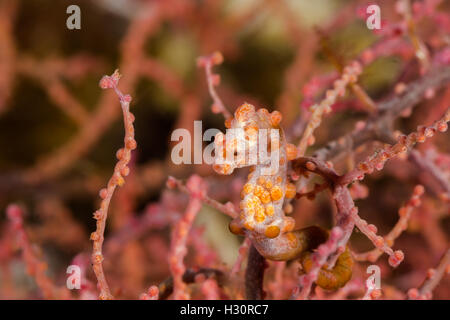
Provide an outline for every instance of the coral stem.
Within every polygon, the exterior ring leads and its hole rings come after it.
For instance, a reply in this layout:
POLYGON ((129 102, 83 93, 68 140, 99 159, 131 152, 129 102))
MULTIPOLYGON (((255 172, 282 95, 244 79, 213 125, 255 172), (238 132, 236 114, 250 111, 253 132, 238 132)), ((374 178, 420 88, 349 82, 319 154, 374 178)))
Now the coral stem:
POLYGON ((104 238, 104 234, 109 205, 114 192, 117 186, 122 186, 124 183, 124 177, 129 174, 129 169, 128 164, 131 157, 131 151, 135 149, 137 145, 134 136, 134 129, 133 124, 134 118, 133 114, 129 112, 129 104, 132 98, 128 95, 123 95, 117 87, 120 77, 118 70, 116 70, 113 75, 103 77, 100 82, 101 89, 113 88, 119 98, 123 113, 125 132, 124 143, 124 147, 118 150, 116 154, 118 161, 114 169, 112 176, 108 182, 107 187, 101 190, 99 194, 102 199, 100 207, 94 214, 94 219, 97 219, 96 227, 96 231, 92 233, 90 238, 93 242, 92 262, 94 271, 97 278, 99 290, 100 290, 99 299, 104 300, 109 300, 114 298, 107 283, 102 264, 104 258, 102 253, 102 249, 104 238))

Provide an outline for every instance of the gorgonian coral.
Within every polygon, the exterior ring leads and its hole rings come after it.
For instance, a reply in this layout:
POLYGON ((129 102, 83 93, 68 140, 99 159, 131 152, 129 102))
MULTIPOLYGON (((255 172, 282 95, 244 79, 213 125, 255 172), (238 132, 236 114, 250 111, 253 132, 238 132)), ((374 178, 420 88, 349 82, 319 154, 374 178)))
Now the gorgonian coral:
POLYGON ((235 9, 228 1, 165 0, 161 1, 124 1, 111 7, 112 0, 93 2, 88 9, 97 19, 89 19, 78 34, 84 50, 66 43, 70 37, 55 27, 50 16, 45 29, 27 30, 29 12, 63 11, 59 4, 40 10, 29 2, 5 0, 0 3, 0 142, 5 155, 1 160, 0 199, 8 218, 0 226, 0 297, 64 299, 240 299, 412 299, 449 298, 445 276, 449 272, 448 219, 450 192, 450 162, 448 142, 450 63, 448 2, 436 0, 382 2, 380 28, 368 31, 369 4, 355 0, 330 6, 326 19, 315 17, 313 29, 303 14, 315 16, 316 10, 295 7, 307 3, 314 8, 315 2, 260 0, 235 9), (201 119, 205 128, 216 127, 223 132, 214 135, 214 155, 212 163, 179 164, 170 157, 174 142, 168 139, 171 129, 185 129, 182 143, 190 143, 193 133, 194 147, 182 155, 189 160, 208 139, 198 139, 196 123, 201 119), (60 37, 62 47, 46 52, 40 40, 60 37), (368 268, 380 268, 381 286, 366 280, 368 268), (116 51, 110 49, 125 21, 130 22, 116 51), (79 289, 68 290, 78 281, 66 272, 66 265, 79 272, 79 289), (125 137, 113 163, 107 163, 119 143, 124 128, 125 137), (116 72, 101 79, 101 75, 119 66, 123 78, 116 72), (105 21, 104 9, 122 15, 118 20, 113 14, 105 21), (105 91, 92 90, 94 78, 105 91), (35 281, 24 286, 26 273, 35 281), (122 110, 123 122, 114 126, 122 110), (14 146, 12 138, 25 140, 14 146), (210 113, 202 109, 211 102, 210 113), (49 105, 58 109, 47 112, 49 105))

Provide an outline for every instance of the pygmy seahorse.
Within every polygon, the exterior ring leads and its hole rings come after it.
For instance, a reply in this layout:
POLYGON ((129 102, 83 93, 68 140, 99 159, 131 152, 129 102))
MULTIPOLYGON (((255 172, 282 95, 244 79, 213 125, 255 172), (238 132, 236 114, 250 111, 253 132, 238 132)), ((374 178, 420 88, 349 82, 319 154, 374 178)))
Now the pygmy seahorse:
MULTIPOLYGON (((314 226, 294 231, 295 223, 294 218, 286 216, 284 205, 286 199, 293 199, 296 194, 296 186, 288 180, 288 161, 297 158, 297 148, 293 145, 286 142, 285 134, 280 124, 282 117, 278 110, 271 113, 265 108, 256 109, 253 105, 245 103, 235 111, 234 118, 226 120, 227 134, 218 133, 215 138, 215 161, 213 168, 217 173, 229 175, 234 169, 250 166, 250 172, 241 193, 240 211, 239 216, 230 223, 229 228, 232 233, 247 236, 251 239, 252 243, 261 255, 270 260, 285 261, 300 258, 306 272, 310 263, 308 253, 327 240, 328 232, 320 227, 314 226)), ((324 268, 320 271, 317 284, 322 287, 329 289, 342 287, 351 277, 351 269, 353 262, 347 249, 339 258, 335 266, 330 271, 324 268)))

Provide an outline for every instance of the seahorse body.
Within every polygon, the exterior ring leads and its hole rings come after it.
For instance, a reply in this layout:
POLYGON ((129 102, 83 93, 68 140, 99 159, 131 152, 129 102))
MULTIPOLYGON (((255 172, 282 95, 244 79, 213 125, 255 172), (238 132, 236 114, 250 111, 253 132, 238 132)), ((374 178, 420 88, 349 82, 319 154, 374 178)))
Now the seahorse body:
MULTIPOLYGON (((281 114, 277 111, 270 113, 264 108, 256 110, 253 105, 246 103, 237 108, 234 119, 229 119, 225 122, 227 129, 238 129, 227 131, 226 137, 222 132, 215 136, 216 159, 213 169, 220 174, 231 174, 235 168, 251 167, 247 181, 241 193, 240 215, 230 223, 230 231, 235 234, 247 235, 260 254, 269 260, 290 260, 303 257, 303 261, 307 261, 306 252, 310 252, 327 239, 328 235, 324 229, 315 226, 293 231, 295 224, 294 219, 286 216, 283 207, 285 199, 294 198, 296 193, 295 185, 287 180, 288 161, 296 158, 296 148, 286 142, 283 130, 280 126, 281 114), (261 156, 261 149, 266 149, 269 155, 276 154, 275 160, 279 163, 273 171, 273 156, 270 160, 261 156), (240 155, 236 160, 236 154, 240 155)), ((339 260, 333 270, 327 270, 320 273, 317 283, 325 285, 331 283, 325 278, 342 267, 339 263, 349 263, 344 259, 339 260)), ((343 281, 334 281, 341 286, 343 281)), ((348 273, 344 278, 347 283, 348 273)), ((331 284, 326 288, 335 286, 331 284)))

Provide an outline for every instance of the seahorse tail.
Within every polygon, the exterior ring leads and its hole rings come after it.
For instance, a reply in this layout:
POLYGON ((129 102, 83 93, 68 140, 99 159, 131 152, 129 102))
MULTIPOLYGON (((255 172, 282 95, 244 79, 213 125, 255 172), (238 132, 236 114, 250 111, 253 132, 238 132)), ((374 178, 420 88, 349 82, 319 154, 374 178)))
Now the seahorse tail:
MULTIPOLYGON (((348 246, 345 251, 339 256, 336 262, 334 267, 332 269, 328 269, 326 265, 323 266, 319 272, 316 284, 320 287, 327 290, 334 290, 338 289, 342 287, 351 279, 352 275, 353 260, 350 253, 348 246)), ((305 252, 300 259, 303 268, 306 273, 310 271, 313 266, 313 262, 311 258, 312 252, 305 252)))

